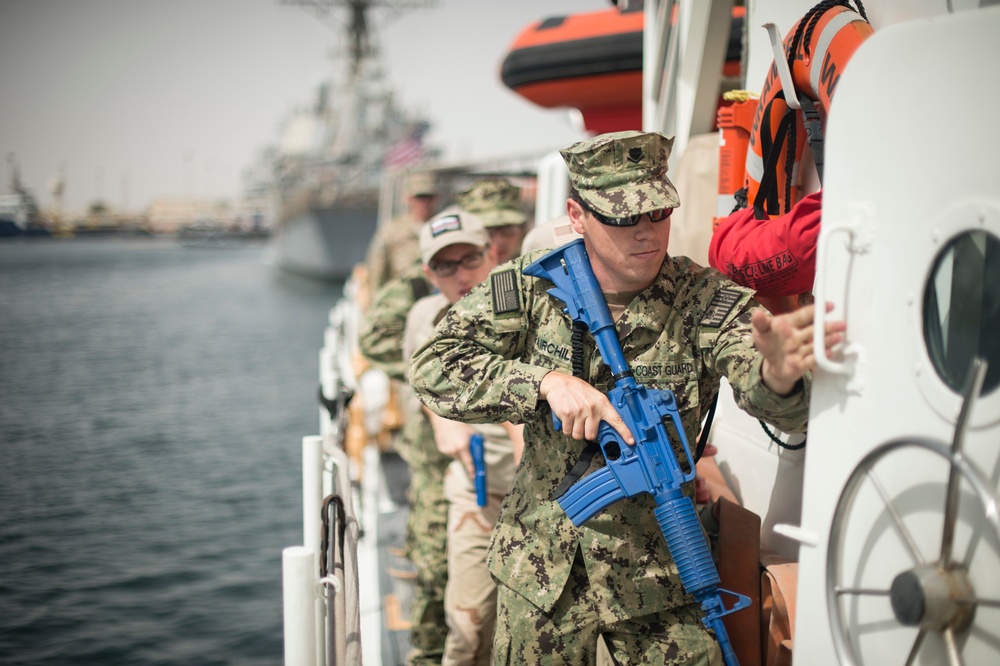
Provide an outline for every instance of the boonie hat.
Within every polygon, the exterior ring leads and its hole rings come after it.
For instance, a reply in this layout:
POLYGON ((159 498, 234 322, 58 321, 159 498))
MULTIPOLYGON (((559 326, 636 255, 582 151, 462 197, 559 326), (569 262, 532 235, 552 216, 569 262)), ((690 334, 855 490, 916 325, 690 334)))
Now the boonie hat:
POLYGON ((408 196, 414 197, 419 196, 435 196, 438 194, 435 181, 433 174, 426 172, 413 172, 408 176, 407 185, 407 190, 408 196))
POLYGON ((461 244, 468 244, 480 247, 485 247, 489 245, 489 236, 482 222, 479 217, 456 206, 451 206, 432 218, 421 227, 419 241, 422 263, 426 266, 440 250, 452 245, 461 244))
POLYGON ((630 130, 604 134, 575 144, 560 152, 567 165, 571 182, 586 204, 598 213, 611 218, 621 218, 679 206, 679 196, 674 186, 667 177, 667 162, 674 138, 655 132, 642 132, 630 130))
POLYGON ((504 178, 479 180, 456 197, 457 204, 463 209, 478 215, 486 228, 513 225, 523 225, 527 223, 527 218, 520 206, 520 187, 514 185, 504 178))

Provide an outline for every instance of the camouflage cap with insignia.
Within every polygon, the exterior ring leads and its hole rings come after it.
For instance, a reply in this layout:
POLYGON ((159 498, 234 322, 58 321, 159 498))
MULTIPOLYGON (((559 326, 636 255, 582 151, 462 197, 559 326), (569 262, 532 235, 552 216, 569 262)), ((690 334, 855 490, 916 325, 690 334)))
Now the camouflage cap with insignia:
POLYGON ((568 167, 571 182, 586 204, 602 215, 617 218, 643 214, 651 211, 680 206, 679 196, 674 186, 667 177, 667 163, 674 139, 659 133, 630 130, 604 134, 575 144, 560 152, 568 167))
POLYGON ((429 265, 434 256, 441 250, 452 245, 463 244, 468 244, 483 248, 489 246, 489 237, 482 222, 478 216, 455 206, 450 206, 424 224, 421 228, 419 239, 419 245, 423 265, 429 265))
POLYGON ((520 189, 504 178, 479 180, 456 197, 457 204, 463 209, 478 215, 487 228, 511 225, 526 225, 527 218, 520 206, 520 189))

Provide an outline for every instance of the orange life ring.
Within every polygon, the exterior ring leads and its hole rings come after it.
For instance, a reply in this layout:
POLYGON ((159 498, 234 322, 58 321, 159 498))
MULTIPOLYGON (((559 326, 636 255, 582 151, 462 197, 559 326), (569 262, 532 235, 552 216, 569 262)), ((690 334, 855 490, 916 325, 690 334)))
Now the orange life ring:
MULTIPOLYGON (((806 140, 806 132, 801 110, 785 116, 789 110, 779 78, 776 65, 772 63, 763 87, 751 131, 747 153, 745 182, 749 205, 761 204, 767 215, 786 214, 801 197, 801 160, 806 140), (776 185, 761 193, 761 183, 770 169, 776 185), (759 202, 758 197, 765 197, 765 202, 759 202), (781 130, 782 122, 788 126, 781 130)), ((818 5, 795 24, 783 42, 784 52, 789 60, 794 87, 799 98, 804 96, 819 104, 824 114, 829 112, 835 88, 848 61, 860 44, 874 32, 864 15, 855 10, 846 1, 821 12, 817 10, 824 5, 818 5)))

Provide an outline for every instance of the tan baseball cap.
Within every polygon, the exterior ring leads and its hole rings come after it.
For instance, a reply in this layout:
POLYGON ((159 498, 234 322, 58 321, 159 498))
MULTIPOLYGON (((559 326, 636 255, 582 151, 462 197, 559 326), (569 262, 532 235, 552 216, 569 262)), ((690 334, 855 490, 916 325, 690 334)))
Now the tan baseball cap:
POLYGON ((571 182, 584 201, 595 211, 605 216, 619 218, 638 215, 665 208, 674 208, 680 205, 679 195, 667 176, 667 162, 674 138, 655 132, 642 132, 631 130, 604 134, 579 142, 560 152, 568 167, 571 182))
POLYGON ((527 223, 527 218, 520 205, 520 188, 503 178, 479 180, 456 197, 457 204, 462 208, 479 216, 486 228, 513 225, 523 225, 527 223))
POLYGON ((414 172, 408 175, 407 184, 407 190, 408 196, 437 196, 438 192, 433 174, 426 172, 414 172))
POLYGON ((419 240, 422 262, 426 266, 440 250, 452 245, 461 244, 470 244, 481 248, 489 245, 489 236, 480 218, 474 214, 452 205, 422 225, 419 240))

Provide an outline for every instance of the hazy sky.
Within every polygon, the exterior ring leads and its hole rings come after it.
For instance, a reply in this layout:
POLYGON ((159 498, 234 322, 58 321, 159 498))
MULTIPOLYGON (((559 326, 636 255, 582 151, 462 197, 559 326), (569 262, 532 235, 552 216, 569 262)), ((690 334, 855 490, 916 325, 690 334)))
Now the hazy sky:
MULTIPOLYGON (((78 211, 99 197, 116 207, 141 208, 158 195, 234 196, 241 190, 243 171, 264 147, 275 142, 289 109, 311 102, 314 89, 342 45, 342 11, 323 21, 299 8, 279 5, 279 0, 0 0, 0 152, 4 159, 0 193, 8 192, 11 169, 7 159, 15 154, 23 180, 44 207, 51 205, 50 182, 65 165, 65 207, 78 211)), ((429 116, 435 127, 428 139, 444 148, 446 159, 501 157, 567 145, 581 136, 564 112, 540 109, 510 91, 499 81, 499 66, 512 41, 529 24, 544 17, 610 8, 609 0, 436 0, 433 7, 404 13, 387 24, 382 35, 387 70, 404 104, 429 116)))

